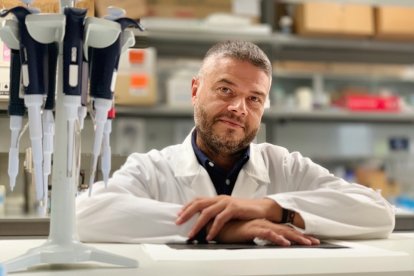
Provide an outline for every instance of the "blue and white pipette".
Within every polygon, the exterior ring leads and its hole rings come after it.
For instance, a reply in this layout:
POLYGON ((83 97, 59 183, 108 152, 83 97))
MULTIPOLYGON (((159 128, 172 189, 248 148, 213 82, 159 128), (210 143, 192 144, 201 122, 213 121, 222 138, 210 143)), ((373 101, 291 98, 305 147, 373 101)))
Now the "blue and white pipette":
POLYGON ((51 174, 52 156, 54 149, 54 142, 55 126, 54 115, 53 113, 55 106, 56 78, 55 78, 57 67, 58 48, 58 44, 54 43, 48 44, 48 80, 46 88, 47 97, 45 102, 44 109, 42 114, 43 136, 43 168, 44 194, 43 201, 44 213, 48 212, 47 211, 48 205, 48 197, 49 183, 48 179, 50 174, 51 174))
POLYGON ((36 196, 37 200, 42 200, 44 196, 43 177, 42 123, 41 114, 41 108, 43 104, 43 99, 45 91, 44 61, 47 54, 47 46, 34 40, 30 35, 27 29, 26 22, 26 16, 32 13, 29 9, 22 7, 15 7, 2 13, 4 16, 11 12, 15 16, 18 22, 18 28, 20 36, 20 48, 21 70, 25 95, 24 96, 24 102, 28 110, 29 120, 29 129, 33 155, 34 174, 36 186, 36 196))
MULTIPOLYGON (((93 106, 95 113, 95 136, 92 154, 91 167, 91 175, 89 181, 89 194, 91 194, 93 184, 96 172, 97 162, 101 149, 105 124, 107 120, 108 112, 112 105, 112 98, 113 90, 112 81, 114 78, 114 74, 113 70, 115 62, 113 56, 105 55, 100 54, 102 50, 112 46, 117 40, 121 32, 121 27, 118 23, 104 19, 96 18, 87 18, 85 26, 84 52, 86 60, 89 60, 90 74, 90 95, 93 99, 93 106), (100 53, 94 51, 101 49, 100 53), (110 60, 114 64, 108 64, 110 60)), ((108 50, 107 54, 112 54, 108 50)))
POLYGON ((71 178, 77 159, 74 157, 75 151, 74 145, 75 141, 75 127, 80 128, 79 119, 79 110, 81 106, 82 84, 83 52, 84 22, 87 10, 83 9, 69 8, 65 8, 64 13, 66 17, 66 25, 63 49, 63 91, 65 95, 63 100, 66 112, 68 132, 67 159, 67 176, 71 178))
MULTIPOLYGON (((53 152, 54 132, 55 125, 53 112, 55 105, 56 79, 56 74, 59 46, 63 39, 64 33, 65 19, 63 15, 59 14, 28 14, 25 19, 25 24, 29 33, 31 38, 42 45, 46 53, 43 54, 41 67, 45 70, 42 75, 37 75, 38 81, 43 84, 42 91, 47 95, 42 116, 42 128, 43 164, 43 183, 41 184, 43 188, 43 196, 39 210, 41 214, 46 215, 48 210, 48 177, 51 172, 51 161, 53 152)), ((29 61, 33 57, 29 55, 29 61)), ((37 187, 41 185, 36 183, 37 187)), ((30 121, 30 113, 29 115, 29 123, 30 121)), ((29 91, 27 88, 25 91, 29 91)))
POLYGON ((23 118, 25 111, 24 100, 19 97, 20 85, 20 69, 21 71, 20 55, 19 51, 11 48, 10 75, 10 86, 9 84, 10 97, 8 110, 10 118, 11 141, 10 145, 9 156, 9 163, 8 172, 11 192, 12 190, 13 192, 15 185, 19 167, 19 152, 20 132, 22 128, 22 124, 23 118))
MULTIPOLYGON (((119 61, 121 52, 125 43, 130 43, 130 40, 124 40, 122 34, 127 27, 132 27, 144 30, 139 23, 131 19, 122 17, 114 20, 118 25, 122 32, 118 33, 115 41, 110 45, 104 48, 92 48, 89 53, 90 67, 90 95, 94 98, 95 118, 95 136, 92 159, 91 174, 89 181, 89 195, 92 195, 92 188, 96 173, 97 161, 101 151, 105 125, 107 121, 107 115, 112 105, 112 101, 115 85, 119 61)), ((110 168, 106 168, 104 173, 109 175, 110 168)), ((111 158, 107 154, 104 158, 111 158)), ((111 134, 108 130, 107 135, 111 134)), ((106 181, 109 178, 105 176, 106 181)), ((106 164, 110 164, 106 160, 106 164)))
POLYGON ((0 30, 0 37, 11 50, 10 68, 9 101, 8 111, 10 118, 10 127, 11 133, 8 168, 9 184, 12 192, 14 189, 19 168, 19 150, 20 132, 22 128, 22 122, 25 111, 24 100, 20 97, 21 69, 20 55, 19 51, 20 47, 19 43, 18 22, 12 19, 7 19, 4 23, 3 27, 0 30))
MULTIPOLYGON (((101 160, 101 169, 103 180, 105 184, 106 188, 108 183, 111 167, 111 156, 110 137, 112 130, 112 122, 115 117, 115 104, 113 100, 113 105, 111 109, 108 114, 108 119, 105 123, 103 138, 101 160)), ((124 27, 129 26, 130 22, 129 21, 123 26, 121 25, 122 30, 123 30, 120 36, 120 53, 124 52, 135 44, 135 38, 132 32, 126 31, 124 27)), ((107 7, 107 14, 104 18, 109 20, 116 21, 119 19, 124 17, 126 13, 125 10, 115 7, 107 7)), ((116 67, 116 72, 118 69, 118 60, 116 67)), ((139 25, 135 27, 140 27, 139 25)))

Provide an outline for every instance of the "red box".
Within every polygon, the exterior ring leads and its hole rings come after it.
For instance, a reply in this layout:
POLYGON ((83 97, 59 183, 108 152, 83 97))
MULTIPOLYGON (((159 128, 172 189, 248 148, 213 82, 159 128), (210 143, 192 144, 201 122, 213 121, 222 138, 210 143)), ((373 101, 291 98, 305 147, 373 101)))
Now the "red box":
POLYGON ((337 105, 353 111, 369 111, 390 112, 399 112, 400 110, 399 97, 391 95, 392 96, 386 96, 363 94, 365 95, 343 95, 337 103, 337 105))

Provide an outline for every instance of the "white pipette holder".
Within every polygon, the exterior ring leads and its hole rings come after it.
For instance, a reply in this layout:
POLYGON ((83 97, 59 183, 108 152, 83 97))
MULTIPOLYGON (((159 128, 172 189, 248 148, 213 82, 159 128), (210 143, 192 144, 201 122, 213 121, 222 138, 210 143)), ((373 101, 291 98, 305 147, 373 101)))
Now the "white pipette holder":
MULTIPOLYGON (((67 148, 61 147, 55 147, 52 180, 52 187, 50 227, 49 237, 45 243, 38 247, 30 249, 27 253, 10 260, 5 263, 8 272, 12 272, 41 264, 66 264, 93 261, 127 267, 138 267, 137 260, 102 251, 83 244, 78 239, 76 230, 75 209, 75 196, 77 192, 76 181, 77 176, 73 174, 69 177, 67 174, 67 148)), ((50 43, 54 41, 60 44, 59 50, 57 76, 56 123, 56 128, 55 141, 59 141, 59 144, 63 145, 67 144, 67 133, 65 109, 63 105, 63 69, 62 44, 64 34, 65 18, 63 15, 28 15, 26 22, 30 35, 36 40, 42 43, 50 43)), ((101 42, 102 47, 106 47, 101 42)), ((78 151, 74 154, 80 154, 78 151)))

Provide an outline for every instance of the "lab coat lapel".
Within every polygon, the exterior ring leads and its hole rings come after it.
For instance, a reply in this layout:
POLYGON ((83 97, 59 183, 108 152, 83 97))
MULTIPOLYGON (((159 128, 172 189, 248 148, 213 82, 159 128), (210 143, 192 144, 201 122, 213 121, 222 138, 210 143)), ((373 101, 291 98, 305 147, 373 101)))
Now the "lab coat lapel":
POLYGON ((190 186, 194 193, 193 197, 202 196, 204 197, 209 196, 215 196, 217 195, 213 184, 206 170, 200 165, 194 152, 191 143, 191 132, 184 141, 182 145, 182 150, 175 159, 177 160, 173 165, 174 167, 175 177, 182 180, 182 183, 186 183, 190 186))
POLYGON ((209 176, 207 171, 200 165, 199 173, 194 177, 190 185, 193 190, 195 194, 195 197, 212 197, 217 195, 215 188, 209 176))
POLYGON ((267 186, 270 182, 269 172, 264 160, 259 151, 256 144, 251 144, 250 149, 250 156, 249 160, 242 169, 239 174, 232 193, 233 196, 243 198, 254 198, 261 197, 266 195, 267 186))

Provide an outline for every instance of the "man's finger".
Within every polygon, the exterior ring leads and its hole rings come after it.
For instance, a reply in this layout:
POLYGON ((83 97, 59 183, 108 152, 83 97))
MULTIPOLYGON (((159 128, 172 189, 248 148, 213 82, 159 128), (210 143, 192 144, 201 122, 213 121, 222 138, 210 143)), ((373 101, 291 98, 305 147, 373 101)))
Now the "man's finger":
POLYGON ((233 218, 233 216, 231 212, 227 209, 225 209, 217 215, 214 219, 212 224, 207 234, 207 240, 213 240, 220 231, 225 224, 233 218))
POLYGON ((289 230, 291 231, 286 231, 283 235, 288 239, 291 241, 301 245, 312 245, 313 243, 311 239, 299 232, 295 230, 289 230))
POLYGON ((188 220, 197 213, 201 212, 201 211, 207 207, 212 204, 212 201, 208 199, 198 199, 189 203, 188 205, 184 206, 182 210, 180 211, 176 220, 176 224, 179 225, 186 222, 188 220))
POLYGON ((209 206, 209 207, 202 209, 200 215, 197 220, 190 232, 189 234, 189 238, 193 238, 196 234, 214 218, 222 211, 225 206, 225 205, 218 203, 220 202, 215 202, 217 203, 209 206))
POLYGON ((287 238, 282 235, 278 234, 274 232, 269 229, 262 229, 258 230, 255 236, 264 240, 267 240, 271 242, 276 245, 283 246, 289 246, 292 244, 291 243, 287 238))

